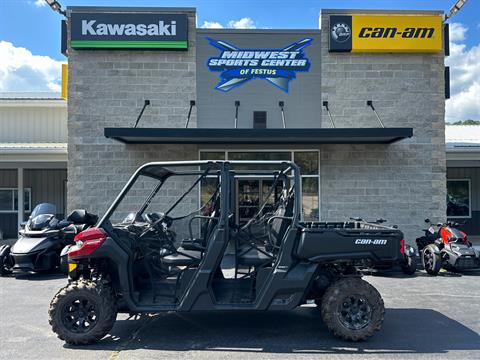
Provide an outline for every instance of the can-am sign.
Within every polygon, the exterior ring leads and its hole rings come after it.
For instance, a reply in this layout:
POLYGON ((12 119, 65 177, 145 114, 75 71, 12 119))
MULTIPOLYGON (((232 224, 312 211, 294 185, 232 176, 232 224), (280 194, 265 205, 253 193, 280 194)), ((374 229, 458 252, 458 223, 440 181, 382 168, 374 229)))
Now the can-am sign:
POLYGON ((188 19, 186 14, 170 14, 110 13, 71 13, 71 39, 70 46, 75 49, 93 49, 98 48, 121 49, 188 49, 188 19))
POLYGON ((330 15, 329 46, 329 52, 439 52, 443 50, 443 40, 442 17, 438 15, 359 15, 330 15))
POLYGON ((242 49, 235 46, 224 41, 207 38, 210 44, 221 51, 218 56, 210 57, 207 64, 210 71, 215 72, 220 72, 221 82, 214 88, 221 91, 227 92, 255 78, 264 79, 284 91, 288 93, 288 86, 290 81, 296 78, 296 72, 305 72, 309 70, 310 66, 310 62, 303 50, 312 43, 313 39, 306 38, 282 48, 276 49, 264 49, 254 48, 242 49))

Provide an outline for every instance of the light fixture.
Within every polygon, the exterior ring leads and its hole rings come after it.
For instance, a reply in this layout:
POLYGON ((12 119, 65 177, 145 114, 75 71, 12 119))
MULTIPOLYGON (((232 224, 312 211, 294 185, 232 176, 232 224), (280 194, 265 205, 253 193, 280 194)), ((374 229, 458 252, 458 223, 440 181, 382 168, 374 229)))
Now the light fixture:
POLYGON ((62 15, 65 16, 66 16, 66 12, 63 10, 62 9, 60 3, 56 0, 45 0, 48 5, 50 6, 53 11, 57 12, 62 15))
POLYGON ((455 4, 452 7, 447 15, 446 14, 445 20, 446 20, 452 17, 457 14, 467 1, 468 0, 457 0, 455 4))

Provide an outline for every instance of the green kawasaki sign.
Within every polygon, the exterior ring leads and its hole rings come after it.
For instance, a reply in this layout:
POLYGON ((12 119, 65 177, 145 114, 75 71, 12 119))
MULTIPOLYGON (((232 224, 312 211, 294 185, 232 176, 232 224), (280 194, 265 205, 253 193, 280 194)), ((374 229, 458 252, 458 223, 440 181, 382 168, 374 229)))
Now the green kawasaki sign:
POLYGON ((75 49, 161 49, 184 50, 188 49, 188 19, 186 14, 106 13, 71 13, 71 37, 70 46, 75 49))

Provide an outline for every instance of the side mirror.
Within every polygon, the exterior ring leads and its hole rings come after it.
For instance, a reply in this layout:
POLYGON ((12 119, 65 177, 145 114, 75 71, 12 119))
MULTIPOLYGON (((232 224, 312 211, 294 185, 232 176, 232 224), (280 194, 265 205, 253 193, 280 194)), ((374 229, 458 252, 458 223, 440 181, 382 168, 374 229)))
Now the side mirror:
POLYGON ((428 223, 426 224, 430 223, 430 219, 428 218, 427 217, 424 221, 426 222, 424 223, 428 223))

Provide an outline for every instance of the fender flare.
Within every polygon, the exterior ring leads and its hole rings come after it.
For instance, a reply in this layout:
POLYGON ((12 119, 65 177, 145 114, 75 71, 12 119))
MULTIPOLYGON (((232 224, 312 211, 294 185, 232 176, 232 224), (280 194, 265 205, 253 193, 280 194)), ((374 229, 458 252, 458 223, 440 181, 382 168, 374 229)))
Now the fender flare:
POLYGON ((62 257, 66 255, 68 255, 69 249, 70 251, 71 246, 72 246, 74 245, 71 244, 67 245, 61 250, 60 257, 62 257))
POLYGON ((6 256, 10 254, 10 252, 11 246, 6 244, 1 246, 0 247, 0 256, 6 256))
POLYGON ((441 255, 441 251, 437 245, 435 244, 429 244, 428 247, 433 248, 435 254, 437 255, 441 255))

